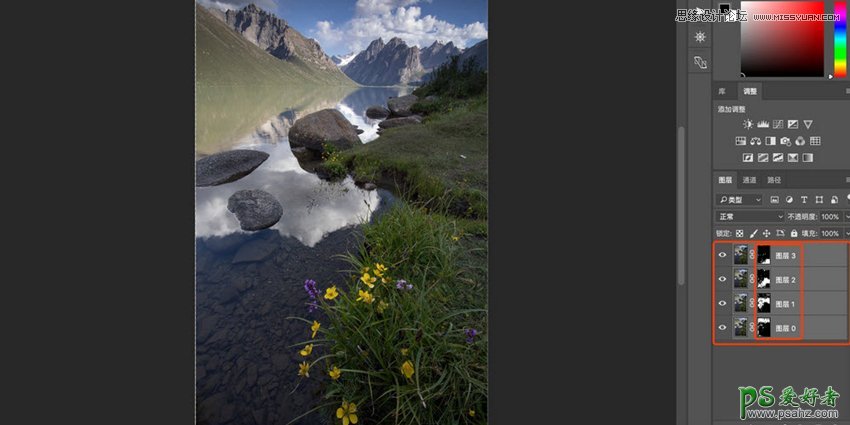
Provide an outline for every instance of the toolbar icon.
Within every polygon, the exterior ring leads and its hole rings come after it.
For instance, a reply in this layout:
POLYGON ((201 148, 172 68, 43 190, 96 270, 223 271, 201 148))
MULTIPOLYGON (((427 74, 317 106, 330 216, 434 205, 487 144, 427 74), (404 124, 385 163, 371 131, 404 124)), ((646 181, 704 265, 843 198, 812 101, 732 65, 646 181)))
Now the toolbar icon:
POLYGON ((768 163, 770 158, 768 153, 758 153, 757 160, 760 163, 768 163))
POLYGON ((790 147, 792 145, 791 141, 789 137, 783 137, 780 139, 780 143, 781 145, 790 147))
POLYGON ((772 123, 772 128, 775 129, 784 129, 784 120, 773 120, 772 123))
POLYGON ((812 136, 809 138, 809 142, 810 146, 821 146, 822 141, 820 136, 812 136))
POLYGON ((787 120, 787 128, 790 129, 798 129, 799 127, 799 121, 796 119, 791 119, 787 120))
POLYGON ((756 145, 761 146, 762 142, 760 137, 752 137, 750 141, 750 145, 754 146, 756 145))
POLYGON ((805 125, 806 129, 810 129, 811 126, 813 122, 813 120, 803 120, 805 125))
POLYGON ((804 137, 802 136, 798 136, 795 140, 795 144, 798 146, 804 146, 806 143, 806 141, 804 137))
POLYGON ((784 162, 784 153, 773 153, 772 156, 772 161, 775 162, 784 162))
POLYGON ((814 162, 814 154, 812 153, 803 153, 802 162, 806 163, 810 163, 814 162))
POLYGON ((745 136, 736 136, 735 139, 735 146, 746 146, 747 144, 747 137, 745 136))
POLYGON ((694 64, 698 67, 703 70, 707 70, 708 68, 708 64, 707 60, 698 55, 693 57, 694 64))
POLYGON ((758 121, 757 128, 763 129, 767 129, 770 128, 770 124, 769 121, 765 120, 758 121))
POLYGON ((787 157, 787 162, 791 163, 795 163, 799 162, 799 154, 797 153, 789 153, 787 157))
POLYGON ((750 130, 750 129, 754 128, 755 124, 754 123, 751 119, 746 119, 743 121, 743 125, 744 129, 750 130))
POLYGON ((779 204, 780 202, 780 197, 778 196, 771 196, 770 199, 770 204, 779 204))
POLYGON ((768 146, 775 146, 777 142, 777 140, 775 136, 766 136, 764 140, 765 140, 765 145, 768 146))
POLYGON ((744 153, 742 156, 742 162, 746 163, 750 163, 754 162, 754 154, 752 153, 744 153))

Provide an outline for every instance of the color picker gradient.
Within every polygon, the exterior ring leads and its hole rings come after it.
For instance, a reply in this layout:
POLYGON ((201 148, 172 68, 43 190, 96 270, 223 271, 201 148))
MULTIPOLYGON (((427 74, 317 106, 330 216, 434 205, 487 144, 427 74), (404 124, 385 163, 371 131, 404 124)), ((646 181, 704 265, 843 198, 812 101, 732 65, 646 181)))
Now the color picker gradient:
POLYGON ((847 19, 846 2, 842 1, 834 4, 835 15, 839 15, 839 20, 834 23, 834 77, 839 78, 846 78, 847 68, 847 19))
POLYGON ((824 1, 741 1, 741 10, 746 11, 747 21, 741 22, 741 72, 747 77, 824 77, 824 22, 819 20, 756 20, 754 15, 789 15, 824 14, 824 1))

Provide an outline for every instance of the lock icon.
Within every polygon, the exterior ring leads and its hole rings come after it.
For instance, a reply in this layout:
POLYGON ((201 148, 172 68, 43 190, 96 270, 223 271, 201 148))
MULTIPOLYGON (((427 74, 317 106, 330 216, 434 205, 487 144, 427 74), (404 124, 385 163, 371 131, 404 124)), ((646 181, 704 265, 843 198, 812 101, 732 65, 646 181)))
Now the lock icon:
POLYGON ((795 229, 794 228, 791 232, 791 237, 794 238, 798 237, 798 231, 795 229))

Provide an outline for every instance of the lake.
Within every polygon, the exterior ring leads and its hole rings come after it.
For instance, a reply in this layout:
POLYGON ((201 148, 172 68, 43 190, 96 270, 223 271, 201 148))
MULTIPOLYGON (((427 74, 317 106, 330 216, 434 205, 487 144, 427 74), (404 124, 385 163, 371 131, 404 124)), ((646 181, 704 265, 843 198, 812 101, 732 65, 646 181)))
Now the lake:
MULTIPOLYGON (((335 108, 364 132, 359 136, 365 144, 377 137, 377 122, 364 116, 370 105, 385 104, 387 98, 410 93, 410 88, 267 88, 198 87, 196 93, 196 157, 235 148, 266 151, 270 157, 249 175, 232 183, 196 189, 196 319, 197 415, 199 424, 284 424, 318 405, 321 385, 328 377, 317 369, 299 385, 298 364, 302 359, 293 346, 310 338, 308 324, 285 318, 295 316, 321 320, 316 312, 308 314, 303 281, 314 278, 321 286, 344 282, 348 265, 341 255, 356 248, 359 238, 357 225, 372 220, 396 200, 385 190, 366 191, 356 186, 350 177, 338 182, 327 182, 304 170, 290 150, 287 131, 297 119, 322 109, 335 108), (281 220, 271 228, 256 232, 242 232, 234 215, 227 211, 227 199, 240 189, 263 189, 277 198, 284 210, 281 220)), ((317 424, 326 422, 313 413, 296 423, 317 424)))

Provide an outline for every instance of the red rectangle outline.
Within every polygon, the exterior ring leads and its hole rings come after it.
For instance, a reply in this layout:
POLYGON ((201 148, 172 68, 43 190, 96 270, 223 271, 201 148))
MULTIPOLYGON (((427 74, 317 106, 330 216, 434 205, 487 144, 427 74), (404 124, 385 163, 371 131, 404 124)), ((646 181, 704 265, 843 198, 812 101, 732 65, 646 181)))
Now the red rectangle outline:
MULTIPOLYGON (((834 343, 834 342, 821 343, 815 342, 716 342, 716 261, 715 248, 717 243, 730 244, 739 243, 756 244, 756 247, 759 243, 780 246, 793 246, 805 244, 847 244, 850 251, 850 241, 846 240, 731 240, 714 240, 711 247, 712 260, 711 264, 712 268, 712 295, 711 299, 712 304, 711 308, 712 316, 711 327, 712 325, 712 345, 717 346, 822 346, 842 347, 850 346, 850 323, 848 323, 848 338, 847 342, 834 343)), ((802 269, 803 255, 803 249, 801 246, 801 291, 803 291, 803 283, 804 278, 802 269)), ((801 315, 804 308, 804 302, 801 295, 801 315)), ((801 320, 801 336, 804 331, 804 324, 801 320)), ((848 274, 850 279, 850 262, 848 262, 848 274)), ((848 288, 848 294, 850 297, 850 288, 848 288)))

